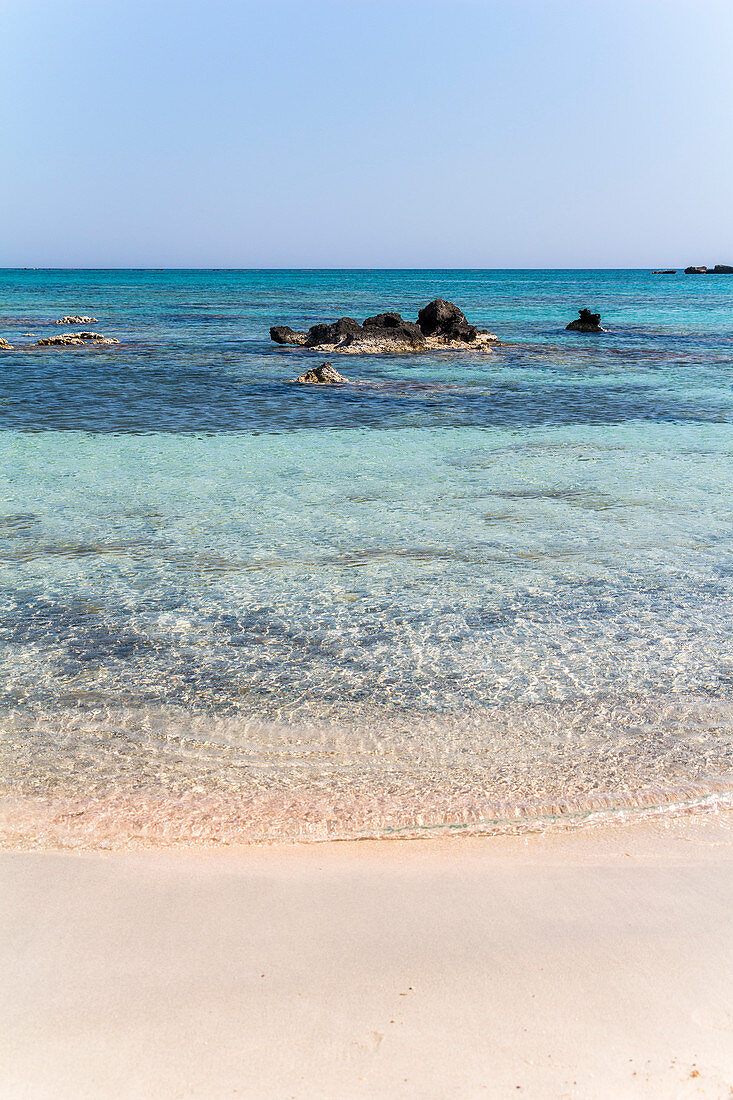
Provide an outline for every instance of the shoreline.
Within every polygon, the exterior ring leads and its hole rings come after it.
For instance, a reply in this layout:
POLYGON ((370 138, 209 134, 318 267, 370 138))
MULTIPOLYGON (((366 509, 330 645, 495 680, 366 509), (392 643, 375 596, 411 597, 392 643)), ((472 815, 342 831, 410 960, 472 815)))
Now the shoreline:
POLYGON ((234 849, 264 846, 435 840, 450 836, 470 838, 519 837, 625 827, 652 821, 673 821, 692 816, 733 812, 733 790, 729 782, 720 781, 614 792, 599 792, 591 799, 556 798, 545 802, 513 801, 502 804, 480 796, 438 804, 431 790, 409 803, 397 793, 328 798, 314 791, 230 792, 218 798, 211 792, 186 796, 157 789, 140 796, 126 790, 84 799, 74 790, 57 796, 0 796, 0 853, 19 851, 144 851, 234 849))
POLYGON ((733 949, 733 813, 706 813, 617 827, 508 837, 350 842, 114 852, 7 852, 0 854, 2 985, 0 1008, 1 1097, 99 1098, 258 1095, 309 1097, 457 1096, 608 1097, 729 1097, 733 1086, 733 1016, 729 994, 733 949))

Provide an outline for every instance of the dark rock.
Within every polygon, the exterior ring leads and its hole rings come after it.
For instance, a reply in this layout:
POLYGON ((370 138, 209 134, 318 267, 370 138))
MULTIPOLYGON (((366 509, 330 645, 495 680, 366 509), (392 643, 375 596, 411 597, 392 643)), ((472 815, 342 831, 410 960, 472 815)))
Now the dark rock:
POLYGON ((59 324, 73 324, 77 325, 97 323, 97 319, 94 317, 82 315, 66 315, 54 323, 59 324))
POLYGON ((270 328, 270 336, 273 341, 279 344, 297 346, 302 346, 306 343, 307 336, 305 332, 297 332, 288 326, 275 326, 270 328))
POLYGON ((348 335, 343 348, 351 350, 362 349, 366 351, 418 350, 425 348, 425 338, 417 324, 404 320, 399 313, 385 313, 366 318, 360 332, 348 335))
POLYGON ((302 384, 341 384, 346 383, 350 380, 342 376, 330 363, 326 362, 318 366, 309 370, 302 375, 292 381, 302 384))
POLYGON ((395 328, 405 323, 401 315, 395 312, 385 312, 365 319, 362 326, 363 330, 381 330, 395 328))
POLYGON ((676 269, 661 269, 652 271, 652 274, 656 275, 665 274, 676 274, 676 269))
POLYGON ((733 274, 733 266, 718 264, 712 268, 702 267, 687 267, 685 270, 685 274, 733 274))
POLYGON ((468 342, 475 341, 477 334, 477 328, 469 324, 463 312, 454 304, 441 299, 436 299, 431 302, 418 313, 418 324, 424 335, 468 342))
POLYGON ((342 342, 348 335, 361 334, 362 328, 358 321, 347 317, 343 317, 330 324, 324 323, 313 325, 308 331, 305 346, 310 347, 317 347, 323 345, 335 345, 342 342))
POLYGON ((447 334, 454 325, 466 322, 465 314, 456 306, 442 299, 435 299, 418 312, 418 324, 424 334, 428 336, 447 334))
POLYGON ((593 313, 585 307, 579 311, 579 318, 571 322, 566 326, 566 330, 587 333, 600 333, 605 331, 600 324, 601 315, 598 313, 593 313))
POLYGON ((109 338, 97 333, 90 331, 82 331, 74 333, 68 333, 37 340, 38 346, 75 346, 92 344, 97 345, 106 345, 117 344, 120 342, 115 338, 109 338))

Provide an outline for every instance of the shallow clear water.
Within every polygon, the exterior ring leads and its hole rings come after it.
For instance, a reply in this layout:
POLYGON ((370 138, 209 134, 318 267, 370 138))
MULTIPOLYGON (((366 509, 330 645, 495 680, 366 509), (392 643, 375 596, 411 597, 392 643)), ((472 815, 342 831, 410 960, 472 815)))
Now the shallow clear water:
POLYGON ((81 843, 370 835, 445 827, 493 830, 584 818, 590 811, 651 809, 729 794, 733 769, 733 578, 731 478, 733 471, 733 277, 654 276, 645 272, 93 272, 0 271, 0 332, 17 350, 0 353, 0 758, 6 843, 81 843), (356 384, 341 388, 293 387, 287 380, 324 356, 271 345, 267 328, 396 309, 409 317, 436 294, 451 299, 503 342, 488 354, 345 357, 336 364, 356 384), (95 315, 95 330, 120 338, 120 346, 60 350, 31 347, 63 313, 95 315), (597 337, 564 332, 564 325, 583 304, 599 310, 611 332, 597 337))

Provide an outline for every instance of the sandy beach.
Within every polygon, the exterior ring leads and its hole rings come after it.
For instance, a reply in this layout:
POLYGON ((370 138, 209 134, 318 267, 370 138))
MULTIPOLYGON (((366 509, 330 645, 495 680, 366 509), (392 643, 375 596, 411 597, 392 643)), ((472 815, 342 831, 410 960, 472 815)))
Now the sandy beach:
POLYGON ((27 852, 2 854, 2 973, 0 1047, 3 1098, 201 1097, 248 1096, 293 1097, 730 1097, 733 1093, 733 931, 733 823, 729 817, 709 814, 630 826, 534 836, 101 853, 27 852))

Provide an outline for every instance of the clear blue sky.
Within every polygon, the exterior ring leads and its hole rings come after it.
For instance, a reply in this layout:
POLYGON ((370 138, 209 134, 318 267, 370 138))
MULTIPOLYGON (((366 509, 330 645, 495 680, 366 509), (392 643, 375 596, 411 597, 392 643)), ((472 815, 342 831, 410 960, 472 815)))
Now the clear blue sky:
POLYGON ((238 0, 0 0, 0 266, 445 267, 615 267, 733 262, 733 1, 719 0, 238 0))

